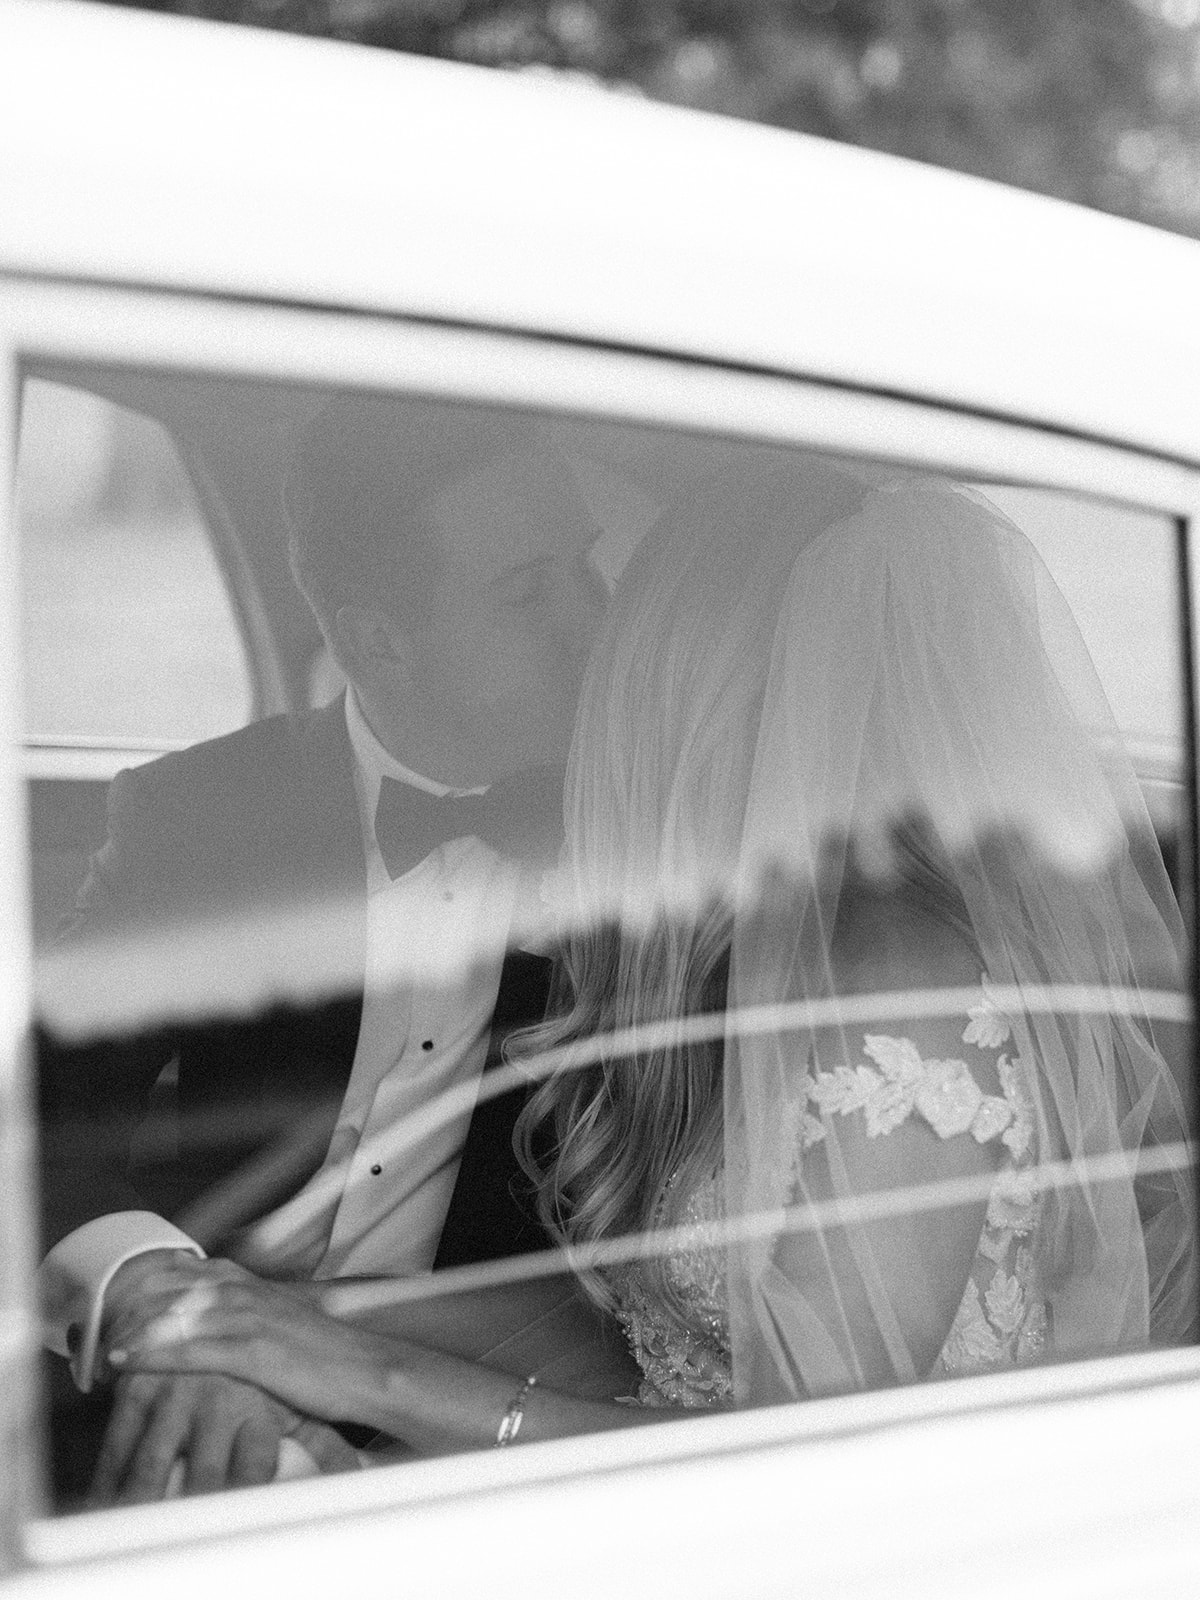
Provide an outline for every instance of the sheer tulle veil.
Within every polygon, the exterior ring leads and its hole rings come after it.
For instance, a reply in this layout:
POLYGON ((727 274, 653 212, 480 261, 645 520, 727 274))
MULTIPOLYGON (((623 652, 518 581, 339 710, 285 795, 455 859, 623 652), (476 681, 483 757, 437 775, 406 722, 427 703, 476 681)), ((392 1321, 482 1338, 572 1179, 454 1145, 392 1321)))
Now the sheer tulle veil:
POLYGON ((894 1382, 919 1377, 851 1194, 839 1184, 837 1129, 825 1143, 835 1194, 814 1211, 796 1146, 805 1075, 860 1058, 863 1016, 838 1019, 835 931, 850 899, 868 887, 884 909, 891 883, 924 882, 956 921, 1000 1003, 1033 1095, 1037 1159, 1049 1176, 1036 1243, 1056 1356, 1180 1341, 1190 1334, 1196 1293, 1194 1224, 1180 1027, 1153 998, 1184 991, 1182 922, 1139 787, 1071 611, 1028 540, 981 495, 925 477, 866 483, 818 458, 765 452, 710 481, 662 519, 624 577, 585 688, 567 788, 567 853, 576 911, 634 926, 709 918, 730 949, 719 1159, 732 1238, 725 1259, 735 1394, 745 1404, 853 1389, 864 1383, 833 1280, 797 1284, 777 1268, 777 1236, 788 1225, 841 1229, 859 1279, 855 1316, 866 1303, 894 1382), (1064 1001, 1059 985, 1092 992, 1064 1001))

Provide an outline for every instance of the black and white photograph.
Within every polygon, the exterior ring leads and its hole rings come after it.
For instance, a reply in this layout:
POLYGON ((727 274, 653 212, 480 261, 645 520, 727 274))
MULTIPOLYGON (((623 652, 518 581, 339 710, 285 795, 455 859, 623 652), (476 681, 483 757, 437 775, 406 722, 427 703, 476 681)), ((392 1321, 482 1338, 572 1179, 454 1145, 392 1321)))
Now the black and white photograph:
POLYGON ((0 0, 0 1600, 403 1594, 426 1600, 1009 1600, 1175 1600, 1200 1591, 1200 1300, 1197 1157, 1200 807, 1200 0, 0 0))

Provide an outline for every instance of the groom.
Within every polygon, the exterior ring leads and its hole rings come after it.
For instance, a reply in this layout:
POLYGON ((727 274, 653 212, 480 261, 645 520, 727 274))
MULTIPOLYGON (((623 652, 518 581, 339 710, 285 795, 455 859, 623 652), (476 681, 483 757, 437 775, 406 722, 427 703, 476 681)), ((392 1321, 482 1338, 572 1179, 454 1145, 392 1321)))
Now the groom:
MULTIPOLYGON (((542 1017, 549 964, 508 944, 533 844, 551 852, 579 684, 606 595, 587 558, 598 531, 562 463, 528 424, 447 407, 347 397, 329 403, 302 437, 287 485, 293 569, 349 690, 324 710, 262 722, 119 776, 109 798, 109 836, 83 888, 67 954, 106 996, 120 995, 133 1016, 98 1042, 68 1043, 47 1028, 40 1060, 47 1253, 43 1274, 53 1340, 86 1390, 102 1373, 105 1329, 137 1319, 140 1288, 168 1252, 233 1254, 267 1275, 299 1279, 412 1273, 537 1248, 541 1239, 518 1204, 511 1132, 520 1096, 494 1098, 398 1150, 388 1137, 443 1091, 476 1085, 511 1028, 542 1017), (131 1172, 130 1150, 171 1058, 177 1059, 178 1151, 150 1174, 131 1172)), ((338 1464, 342 1440, 229 1379, 121 1377, 97 1477, 102 1498, 157 1498, 180 1460, 190 1489, 269 1478, 283 1435, 299 1437, 324 1465, 338 1464)))

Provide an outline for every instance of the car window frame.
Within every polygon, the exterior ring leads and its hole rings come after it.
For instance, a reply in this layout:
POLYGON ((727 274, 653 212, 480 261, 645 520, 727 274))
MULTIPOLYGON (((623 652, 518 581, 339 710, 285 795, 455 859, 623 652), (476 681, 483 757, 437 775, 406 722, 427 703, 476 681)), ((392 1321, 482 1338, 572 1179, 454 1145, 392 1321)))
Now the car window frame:
MULTIPOLYGON (((124 393, 119 377, 112 384, 92 384, 86 372, 60 371, 52 362, 21 372, 21 385, 33 379, 69 388, 139 416, 161 430, 190 489, 193 515, 208 545, 235 634, 247 699, 246 722, 292 708, 277 631, 221 488, 201 447, 179 418, 161 416, 139 402, 140 395, 124 393)), ((109 780, 121 769, 185 746, 193 741, 166 736, 126 737, 86 733, 70 736, 40 735, 36 733, 24 735, 25 769, 27 777, 109 780)))
MULTIPOLYGON (((0 300, 0 351, 11 397, 21 361, 84 362, 393 390, 735 436, 929 468, 969 480, 1003 481, 1088 494, 1168 515, 1177 529, 1190 640, 1200 627, 1200 603, 1190 541, 1200 518, 1200 473, 1197 464, 1047 428, 1036 421, 976 413, 967 406, 672 357, 489 329, 168 292, 9 281, 0 300)), ((946 1385, 846 1398, 771 1411, 684 1419, 676 1425, 431 1464, 418 1478, 409 1465, 313 1485, 287 1485, 166 1507, 135 1508, 58 1521, 28 1518, 28 1502, 8 1509, 8 1532, 35 1566, 52 1566, 131 1548, 166 1548, 188 1540, 285 1527, 296 1519, 429 1505, 465 1491, 485 1495, 520 1482, 548 1481, 763 1449, 958 1414, 1200 1377, 1200 1350, 1153 1353, 1001 1376, 946 1385)), ((0 905, 12 911, 0 967, 4 1028, 0 1043, 0 1079, 16 1115, 0 1119, 5 1181, 14 1173, 25 1203, 11 1207, 0 1277, 26 1346, 35 1322, 18 1297, 27 1292, 33 1239, 24 1047, 31 995, 25 883, 24 808, 16 762, 0 766, 0 905)), ((0 730, 19 748, 13 542, 9 515, 15 410, 10 402, 1 425, 4 611, 0 616, 0 730)), ((1196 660, 1188 645, 1188 779, 1194 795, 1196 660)), ((1196 820, 1194 804, 1187 817, 1186 914, 1195 906, 1196 820)), ((28 1473, 34 1450, 28 1415, 8 1420, 28 1473)))

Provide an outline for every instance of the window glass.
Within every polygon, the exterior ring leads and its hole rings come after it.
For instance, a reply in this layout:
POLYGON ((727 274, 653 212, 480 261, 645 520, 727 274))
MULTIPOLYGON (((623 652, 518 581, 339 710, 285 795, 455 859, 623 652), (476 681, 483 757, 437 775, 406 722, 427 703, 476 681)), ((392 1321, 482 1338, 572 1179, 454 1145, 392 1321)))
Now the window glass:
POLYGON ((18 497, 27 735, 36 745, 111 744, 166 748, 228 731, 248 720, 251 696, 243 648, 210 538, 175 448, 160 424, 104 397, 32 378, 24 387, 18 467, 18 497))
POLYGON ((1029 536, 1067 600, 1138 772, 1151 813, 1169 828, 1182 771, 1183 681, 1177 650, 1178 602, 1173 530, 1162 517, 1119 506, 1035 490, 992 485, 984 491, 1029 536))
POLYGON ((255 505, 236 530, 289 650, 283 676, 323 703, 188 747, 115 778, 96 836, 31 819, 33 883, 50 838, 92 860, 59 934, 38 941, 37 983, 49 1415, 56 1506, 78 1507, 99 1451, 101 1502, 650 1423, 690 1410, 752 1407, 1190 1341, 1194 1325, 1194 1230, 1185 935, 1178 902, 1185 777, 1175 533, 1167 518, 1049 490, 959 483, 892 463, 378 394, 327 394, 184 375, 137 382, 190 424, 199 464, 228 505, 255 505))

